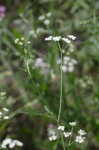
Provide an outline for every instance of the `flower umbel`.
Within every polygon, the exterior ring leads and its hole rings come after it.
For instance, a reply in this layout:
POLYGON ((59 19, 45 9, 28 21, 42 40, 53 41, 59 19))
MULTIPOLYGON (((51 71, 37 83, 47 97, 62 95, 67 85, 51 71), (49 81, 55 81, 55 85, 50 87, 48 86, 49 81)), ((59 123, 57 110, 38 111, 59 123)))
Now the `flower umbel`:
POLYGON ((69 125, 72 126, 76 126, 77 122, 69 122, 69 125))
POLYGON ((58 126, 58 130, 64 131, 65 127, 63 126, 58 126))
POLYGON ((17 146, 20 147, 24 146, 23 145, 23 143, 18 140, 14 140, 10 138, 5 138, 7 139, 4 139, 1 145, 1 148, 6 149, 8 146, 11 150, 12 149, 17 146))
POLYGON ((80 136, 76 136, 75 142, 78 143, 83 143, 85 141, 85 137, 83 137, 79 135, 80 136))

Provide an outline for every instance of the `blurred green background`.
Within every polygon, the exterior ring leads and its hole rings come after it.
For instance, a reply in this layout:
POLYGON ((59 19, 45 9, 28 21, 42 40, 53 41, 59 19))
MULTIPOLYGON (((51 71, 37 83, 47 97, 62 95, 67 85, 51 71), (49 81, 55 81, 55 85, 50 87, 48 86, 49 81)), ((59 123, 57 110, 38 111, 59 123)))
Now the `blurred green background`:
POLYGON ((87 134, 86 143, 82 145, 75 145, 69 149, 72 150, 99 150, 99 1, 97 0, 25 0, 1 0, 0 5, 5 7, 5 11, 0 10, 0 94, 0 108, 5 107, 9 108, 11 115, 11 119, 3 121, 1 119, 0 128, 0 141, 1 141, 8 136, 17 138, 25 144, 21 149, 24 150, 63 150, 61 143, 55 148, 56 143, 48 140, 47 130, 50 124, 56 125, 57 124, 56 120, 58 115, 60 92, 60 71, 58 63, 57 65, 57 60, 60 56, 60 54, 57 43, 44 41, 46 36, 55 35, 66 36, 70 34, 76 36, 76 40, 71 43, 73 44, 69 46, 66 44, 60 43, 64 52, 63 56, 68 55, 76 59, 78 63, 75 67, 75 71, 68 73, 63 73, 63 101, 62 106, 61 121, 66 127, 69 121, 78 121, 80 127, 86 130, 87 134), (24 37, 23 44, 15 44, 15 39, 24 37), (42 62, 43 60, 43 68, 40 64, 38 68, 38 58, 42 62), (32 44, 27 44, 29 40, 32 44), (69 53, 72 48, 73 52, 69 53))

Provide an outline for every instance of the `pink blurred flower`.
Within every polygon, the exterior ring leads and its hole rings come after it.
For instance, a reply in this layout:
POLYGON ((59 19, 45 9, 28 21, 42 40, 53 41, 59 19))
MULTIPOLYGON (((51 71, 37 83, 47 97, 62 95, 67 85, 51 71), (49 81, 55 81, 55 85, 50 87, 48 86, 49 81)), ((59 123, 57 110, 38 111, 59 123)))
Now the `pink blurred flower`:
POLYGON ((0 18, 3 19, 1 18, 5 17, 6 7, 2 5, 0 5, 0 18))

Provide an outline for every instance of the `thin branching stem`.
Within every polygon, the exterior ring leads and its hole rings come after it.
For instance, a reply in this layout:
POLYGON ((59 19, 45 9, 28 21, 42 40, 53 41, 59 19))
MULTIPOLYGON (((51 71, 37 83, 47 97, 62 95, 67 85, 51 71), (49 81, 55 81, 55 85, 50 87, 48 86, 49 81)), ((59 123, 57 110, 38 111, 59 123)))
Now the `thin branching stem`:
POLYGON ((58 118, 57 122, 59 125, 61 114, 62 106, 62 102, 63 90, 62 92, 63 88, 62 87, 63 83, 63 79, 62 68, 62 58, 63 60, 62 55, 62 50, 59 42, 58 41, 58 45, 61 55, 61 59, 60 72, 60 98, 59 107, 58 118))

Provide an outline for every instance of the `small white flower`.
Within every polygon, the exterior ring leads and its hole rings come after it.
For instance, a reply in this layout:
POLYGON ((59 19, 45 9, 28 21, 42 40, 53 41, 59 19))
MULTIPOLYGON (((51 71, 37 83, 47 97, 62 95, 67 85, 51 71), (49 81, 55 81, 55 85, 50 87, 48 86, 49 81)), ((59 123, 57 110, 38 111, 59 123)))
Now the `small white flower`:
POLYGON ((68 64, 69 67, 70 65, 70 67, 75 65, 70 61, 68 64))
POLYGON ((74 70, 74 66, 72 65, 70 66, 68 66, 68 72, 73 72, 74 70))
POLYGON ((23 145, 23 143, 18 140, 14 140, 16 146, 22 147, 23 145))
POLYGON ((66 138, 72 135, 72 132, 65 132, 63 133, 65 138, 66 138))
POLYGON ((53 41, 56 41, 54 42, 59 41, 61 40, 61 36, 55 36, 54 38, 53 36, 53 41))
POLYGON ((4 113, 0 112, 0 116, 4 115, 2 114, 4 113))
POLYGON ((56 62, 57 64, 61 64, 61 59, 59 57, 56 62))
POLYGON ((64 131, 65 127, 63 126, 58 126, 58 130, 64 131))
POLYGON ((56 135, 56 126, 52 125, 54 124, 49 124, 48 127, 47 131, 48 129, 48 137, 50 137, 54 135, 56 135))
POLYGON ((48 41, 52 40, 54 38, 51 36, 47 37, 46 36, 45 40, 48 41))
POLYGON ((27 44, 31 44, 31 42, 29 41, 27 41, 27 44))
POLYGON ((7 94, 4 92, 0 92, 0 96, 5 96, 7 94))
POLYGON ((50 23, 50 20, 46 19, 45 21, 44 19, 44 24, 47 25, 51 24, 50 23))
POLYGON ((16 145, 16 144, 13 140, 10 144, 9 142, 9 148, 11 149, 15 147, 16 145))
POLYGON ((23 42, 19 41, 18 44, 22 46, 23 44, 23 42))
POLYGON ((80 136, 76 136, 75 142, 79 143, 83 143, 85 141, 85 137, 80 136))
POLYGON ((7 139, 4 139, 1 145, 1 148, 7 148, 7 146, 11 149, 12 149, 16 146, 22 147, 23 145, 23 143, 17 140, 14 140, 10 138, 5 138, 7 139))
POLYGON ((76 126, 77 122, 69 122, 69 125, 72 126, 76 126))
POLYGON ((49 137, 50 142, 51 141, 55 141, 57 138, 57 136, 55 135, 53 135, 49 137))
POLYGON ((43 15, 42 16, 38 16, 40 17, 37 19, 41 21, 45 19, 45 16, 43 15))
POLYGON ((63 60, 63 64, 66 65, 67 65, 69 61, 67 60, 63 60))
POLYGON ((62 69, 63 72, 68 72, 68 67, 66 65, 62 65, 61 69, 62 69))
POLYGON ((77 63, 78 62, 74 59, 71 59, 71 61, 75 66, 77 63))
POLYGON ((71 58, 68 56, 64 56, 63 59, 63 63, 62 60, 60 59, 57 60, 57 64, 61 64, 62 61, 63 65, 62 63, 62 66, 60 66, 63 72, 73 72, 74 70, 75 64, 77 64, 77 61, 75 59, 71 58))
POLYGON ((65 62, 70 61, 70 57, 66 56, 65 55, 63 59, 65 62))
POLYGON ((75 40, 77 38, 73 35, 70 35, 66 36, 73 40, 75 40))
POLYGON ((34 63, 35 67, 39 68, 40 66, 41 68, 48 67, 48 64, 44 62, 45 61, 41 58, 37 58, 35 61, 35 65, 34 63))
POLYGON ((43 60, 43 58, 37 58, 34 63, 34 68, 39 68, 41 73, 44 74, 48 74, 50 71, 50 65, 43 60))
POLYGON ((4 120, 8 120, 9 118, 9 116, 4 116, 3 118, 4 120))
POLYGON ((43 64, 43 59, 41 58, 37 58, 35 62, 35 66, 37 67, 41 67, 43 64))
POLYGON ((61 36, 50 36, 46 38, 45 39, 45 40, 50 41, 51 40, 56 42, 61 40, 61 36))
POLYGON ((2 144, 1 143, 1 148, 6 149, 8 147, 6 145, 2 144))
POLYGON ((17 44, 19 42, 19 38, 16 38, 15 40, 15 44, 17 44))
POLYGON ((4 107, 3 110, 3 111, 8 112, 10 110, 4 107))
POLYGON ((56 135, 56 130, 53 128, 48 128, 48 136, 50 137, 54 135, 56 135))
POLYGON ((11 138, 8 138, 4 139, 1 145, 1 148, 6 148, 8 144, 9 145, 12 141, 12 139, 11 138))
POLYGON ((24 41, 25 40, 24 37, 21 37, 21 40, 24 41))
POLYGON ((49 12, 45 15, 48 17, 49 17, 53 14, 50 12, 49 12))
POLYGON ((72 42, 67 38, 62 38, 63 41, 69 44, 70 43, 72 42))
POLYGON ((78 132, 78 134, 82 136, 88 134, 83 130, 81 128, 78 132))

